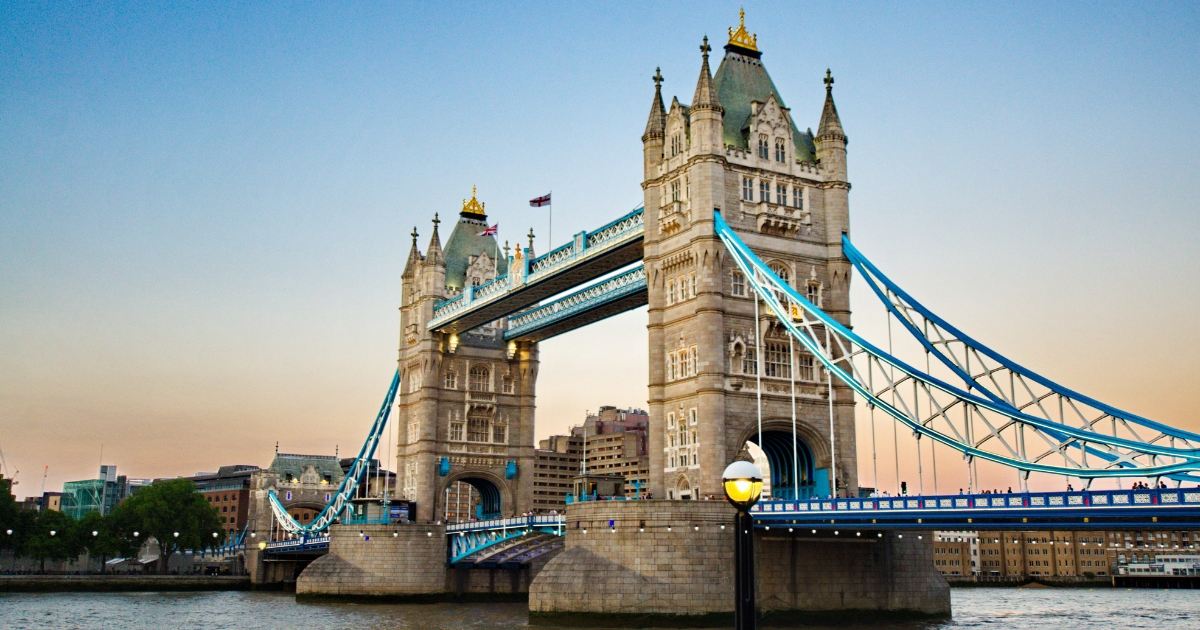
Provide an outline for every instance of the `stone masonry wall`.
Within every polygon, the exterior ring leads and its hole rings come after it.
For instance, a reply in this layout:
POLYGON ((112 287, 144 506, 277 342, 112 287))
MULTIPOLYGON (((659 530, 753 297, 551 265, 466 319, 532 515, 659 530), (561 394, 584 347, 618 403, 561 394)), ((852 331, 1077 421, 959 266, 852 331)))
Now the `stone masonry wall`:
POLYGON ((441 596, 445 589, 447 548, 444 527, 434 525, 372 526, 335 525, 330 528, 331 541, 329 553, 315 560, 306 568, 297 581, 296 595, 335 596, 392 596, 441 596))
MULTIPOLYGON (((531 614, 551 616, 560 614, 703 616, 731 614, 733 598, 733 509, 722 501, 650 501, 576 503, 568 508, 566 547, 536 575, 528 593, 531 614)), ((933 566, 931 537, 911 533, 900 539, 894 534, 851 541, 826 534, 810 540, 799 533, 760 532, 756 539, 757 594, 760 611, 805 613, 860 610, 933 615, 949 614, 949 586, 933 566)))

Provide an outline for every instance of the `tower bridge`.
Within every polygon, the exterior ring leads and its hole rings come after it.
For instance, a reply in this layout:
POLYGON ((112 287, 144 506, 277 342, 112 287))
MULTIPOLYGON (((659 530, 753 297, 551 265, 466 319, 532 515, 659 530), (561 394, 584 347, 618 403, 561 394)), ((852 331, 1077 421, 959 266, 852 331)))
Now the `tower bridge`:
POLYGON ((356 462, 318 515, 304 525, 291 518, 272 491, 264 491, 283 531, 300 543, 279 543, 270 553, 329 550, 300 575, 299 592, 313 594, 431 594, 498 587, 495 571, 520 567, 507 592, 527 590, 533 613, 705 614, 726 612, 731 568, 730 509, 721 502, 693 500, 720 494, 720 472, 753 443, 766 454, 772 496, 753 513, 761 535, 760 606, 776 610, 870 609, 946 613, 948 587, 933 567, 929 541, 903 532, 941 528, 1050 526, 1082 529, 1123 523, 1155 528, 1200 524, 1200 495, 1179 486, 1200 479, 1200 436, 1105 404, 1022 367, 940 318, 867 259, 850 236, 847 138, 833 97, 833 74, 827 70, 816 132, 802 126, 767 72, 757 40, 740 20, 714 73, 707 36, 701 42, 699 72, 690 103, 663 100, 663 77, 658 71, 643 135, 642 204, 540 256, 528 245, 502 249, 488 229, 485 204, 473 190, 443 247, 436 214, 423 252, 415 228, 402 279, 397 370, 356 462), (557 335, 643 305, 647 306, 650 491, 655 501, 579 501, 562 516, 516 516, 530 511, 539 343, 557 335), (392 413, 400 436, 396 452, 399 497, 416 503, 413 523, 353 522, 348 507, 392 413), (916 445, 920 497, 859 498, 858 454, 870 450, 873 487, 878 488, 876 426, 891 424, 897 453, 901 427, 916 445), (848 288, 853 276, 873 290, 890 324, 886 347, 852 331, 848 288), (447 524, 446 489, 461 481, 479 492, 478 522, 447 524), (960 455, 969 484, 963 495, 939 494, 936 449, 960 455), (979 493, 979 464, 1013 472, 1018 491, 1004 496, 979 493), (1080 479, 1084 489, 1060 494, 1030 491, 1030 474, 1080 479), (922 348, 916 357, 901 357, 890 335, 892 319, 922 348), (1155 490, 1092 489, 1093 480, 1151 479, 1155 490), (872 427, 869 442, 855 435, 855 399, 863 401, 872 427), (934 492, 924 494, 924 452, 930 454, 934 492), (672 587, 683 580, 694 593, 672 587))

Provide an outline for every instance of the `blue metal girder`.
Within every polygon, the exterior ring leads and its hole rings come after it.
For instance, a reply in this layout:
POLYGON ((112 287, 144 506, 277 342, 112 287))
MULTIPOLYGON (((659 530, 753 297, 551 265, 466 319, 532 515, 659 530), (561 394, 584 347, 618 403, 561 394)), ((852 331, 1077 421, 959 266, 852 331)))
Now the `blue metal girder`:
POLYGON ((754 507, 752 514, 757 527, 768 528, 788 527, 824 531, 860 528, 875 529, 975 530, 984 529, 1072 529, 1133 528, 1164 529, 1196 526, 1200 521, 1200 488, 1182 489, 1094 491, 1043 493, 1020 493, 838 499, 803 501, 763 501, 754 507))
MULTIPOLYGON (((517 276, 507 273, 477 287, 466 287, 463 293, 436 303, 427 329, 455 333, 462 333, 516 312, 538 302, 596 279, 641 260, 643 255, 644 225, 644 210, 640 207, 595 230, 577 233, 572 241, 538 257, 525 258, 518 268, 517 276)), ((511 257, 502 267, 512 268, 517 258, 511 257)))
POLYGON ((524 339, 540 341, 620 313, 645 305, 648 299, 645 267, 640 264, 635 268, 594 283, 569 295, 509 317, 508 327, 503 336, 505 340, 524 339))
POLYGON ((784 281, 750 250, 717 211, 714 218, 715 231, 755 291, 773 313, 777 321, 832 374, 866 399, 869 404, 881 409, 919 435, 927 436, 970 457, 977 457, 1021 470, 1084 477, 1118 477, 1136 474, 1149 476, 1164 475, 1200 469, 1200 452, 1194 449, 1179 449, 1106 435, 1061 424, 1042 418, 1012 411, 1010 407, 998 405, 992 400, 975 395, 920 371, 870 343, 815 306, 784 281), (852 373, 853 367, 844 359, 831 359, 823 346, 799 328, 793 319, 798 315, 789 308, 801 310, 805 318, 812 318, 806 325, 816 324, 839 340, 843 340, 856 349, 855 354, 864 352, 906 379, 954 397, 965 404, 1056 436, 1066 436, 1094 443, 1126 448, 1144 454, 1164 455, 1184 460, 1173 464, 1148 466, 1128 470, 1077 468, 1049 465, 990 452, 930 429, 895 406, 881 399, 852 373))

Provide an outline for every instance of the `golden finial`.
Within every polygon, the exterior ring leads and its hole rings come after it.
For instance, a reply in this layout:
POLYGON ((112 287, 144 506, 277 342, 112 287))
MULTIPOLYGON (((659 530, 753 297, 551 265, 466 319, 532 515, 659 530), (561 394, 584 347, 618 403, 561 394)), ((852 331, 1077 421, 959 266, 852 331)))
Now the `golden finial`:
POLYGON ((744 8, 739 8, 739 25, 736 31, 731 27, 728 29, 729 35, 729 44, 754 51, 758 51, 756 34, 751 34, 746 31, 744 20, 744 8))
POLYGON ((477 196, 477 189, 474 184, 472 187, 472 195, 469 201, 464 199, 461 214, 466 215, 474 215, 485 216, 485 204, 478 201, 477 196))

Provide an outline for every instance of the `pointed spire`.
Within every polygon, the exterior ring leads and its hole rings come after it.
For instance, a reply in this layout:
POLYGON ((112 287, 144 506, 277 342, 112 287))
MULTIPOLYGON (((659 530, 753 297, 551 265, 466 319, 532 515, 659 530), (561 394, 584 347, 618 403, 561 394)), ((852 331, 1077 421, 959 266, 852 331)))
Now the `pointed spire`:
POLYGON ((652 79, 655 84, 655 93, 644 134, 642 138, 643 143, 652 138, 663 138, 665 134, 665 122, 666 114, 662 99, 661 86, 663 79, 660 68, 656 68, 656 72, 652 79))
POLYGON ((834 136, 838 136, 845 140, 845 135, 836 107, 832 94, 834 80, 831 71, 828 67, 824 81, 826 88, 826 97, 818 129, 817 137, 834 136))
POLYGON ((438 214, 436 212, 432 221, 433 226, 433 230, 430 243, 427 249, 427 257, 431 260, 440 260, 442 256, 442 250, 438 228, 441 221, 438 214))
POLYGON ((528 239, 528 250, 531 256, 533 253, 533 249, 535 236, 533 228, 531 227, 527 235, 528 239))
POLYGON ((414 226, 411 234, 412 242, 409 254, 404 268, 403 275, 407 276, 415 274, 416 266, 422 259, 418 246, 417 241, 419 235, 416 227, 414 226))
POLYGON ((712 80, 709 63, 709 54, 711 48, 705 35, 700 50, 702 54, 702 67, 691 106, 693 111, 708 110, 724 112, 717 99, 716 91, 712 80))

